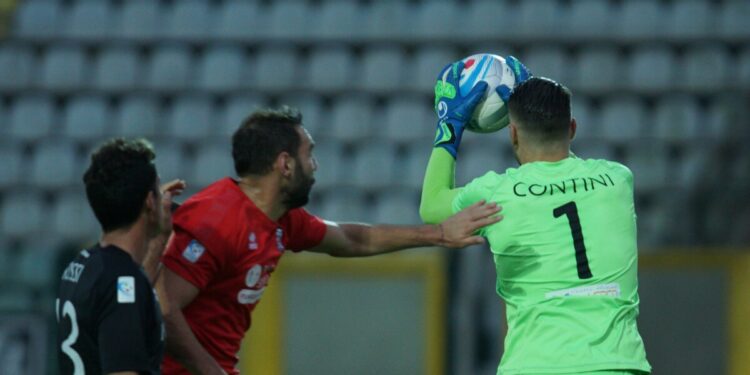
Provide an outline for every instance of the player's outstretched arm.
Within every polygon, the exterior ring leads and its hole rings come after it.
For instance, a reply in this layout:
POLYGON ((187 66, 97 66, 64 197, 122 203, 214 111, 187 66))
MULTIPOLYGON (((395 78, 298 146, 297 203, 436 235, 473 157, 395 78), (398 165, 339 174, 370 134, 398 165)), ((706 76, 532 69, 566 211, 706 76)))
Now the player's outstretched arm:
POLYGON ((328 226, 326 234, 320 245, 310 251, 330 254, 337 257, 360 257, 369 256, 392 252, 408 248, 426 246, 440 246, 452 248, 460 248, 472 245, 484 243, 484 238, 474 235, 476 230, 501 220, 502 216, 497 213, 502 209, 493 203, 489 204, 481 201, 452 216, 438 225, 405 226, 387 225, 374 225, 355 223, 339 223, 325 222, 328 226))

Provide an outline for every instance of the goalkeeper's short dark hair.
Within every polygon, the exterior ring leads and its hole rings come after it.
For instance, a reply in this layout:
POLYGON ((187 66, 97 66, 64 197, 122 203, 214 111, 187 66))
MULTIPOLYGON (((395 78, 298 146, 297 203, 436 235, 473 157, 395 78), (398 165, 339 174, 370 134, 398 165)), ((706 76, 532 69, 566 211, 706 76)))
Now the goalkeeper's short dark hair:
POLYGON ((138 219, 149 191, 154 191, 158 196, 157 173, 154 163, 155 155, 152 145, 144 139, 129 140, 121 138, 115 138, 103 144, 91 154, 91 164, 85 172, 83 178, 88 201, 96 217, 105 233, 115 230, 129 227, 138 219))
POLYGON ((295 107, 283 106, 277 109, 269 108, 259 109, 246 118, 232 136, 232 153, 235 170, 239 177, 250 175, 263 175, 271 171, 274 162, 280 153, 286 152, 296 159, 301 140, 296 127, 302 124, 302 115, 295 107))
POLYGON ((508 101, 508 109, 511 117, 523 130, 532 134, 542 141, 551 141, 558 140, 567 135, 571 120, 571 91, 564 86, 550 79, 542 77, 532 77, 514 88, 508 101))

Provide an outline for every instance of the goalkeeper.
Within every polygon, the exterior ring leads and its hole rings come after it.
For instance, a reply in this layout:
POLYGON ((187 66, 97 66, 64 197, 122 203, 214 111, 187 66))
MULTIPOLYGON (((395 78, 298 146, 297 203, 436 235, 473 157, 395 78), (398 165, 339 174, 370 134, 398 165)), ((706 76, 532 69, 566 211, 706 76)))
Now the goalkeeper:
POLYGON ((506 86, 497 90, 508 106, 510 117, 510 139, 520 167, 507 169, 504 173, 489 172, 461 188, 454 187, 455 161, 465 125, 486 89, 486 84, 480 83, 464 98, 456 88, 463 65, 460 61, 445 68, 452 70, 445 84, 439 79, 436 88, 435 108, 441 108, 437 134, 425 176, 420 212, 424 222, 435 223, 481 199, 503 206, 505 219, 480 230, 480 234, 487 238, 495 262, 497 277, 496 288, 507 307, 508 330, 505 341, 505 350, 497 374, 639 374, 651 372, 636 322, 638 316, 636 222, 633 197, 633 175, 628 168, 618 163, 604 160, 580 159, 569 151, 577 126, 571 114, 569 89, 547 78, 530 78, 527 69, 511 56, 508 61, 520 83, 511 93, 506 86))

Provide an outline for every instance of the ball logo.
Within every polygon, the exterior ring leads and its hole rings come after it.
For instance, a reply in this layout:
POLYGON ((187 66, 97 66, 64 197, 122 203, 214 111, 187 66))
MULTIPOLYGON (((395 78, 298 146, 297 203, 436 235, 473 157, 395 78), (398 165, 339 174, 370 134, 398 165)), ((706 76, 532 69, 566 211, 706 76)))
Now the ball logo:
POLYGON ((446 103, 444 101, 440 101, 438 104, 438 116, 441 120, 442 119, 446 116, 448 111, 448 107, 446 103))

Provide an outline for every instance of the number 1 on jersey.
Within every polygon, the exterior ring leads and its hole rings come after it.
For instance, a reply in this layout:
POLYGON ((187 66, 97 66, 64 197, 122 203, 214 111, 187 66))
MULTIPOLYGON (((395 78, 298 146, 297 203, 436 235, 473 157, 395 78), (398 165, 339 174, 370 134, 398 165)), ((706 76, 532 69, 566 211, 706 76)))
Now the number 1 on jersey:
POLYGON ((556 219, 563 215, 567 216, 570 227, 574 245, 578 277, 581 279, 593 278, 589 265, 588 259, 586 255, 586 250, 580 220, 575 202, 571 201, 554 209, 553 214, 556 219))

